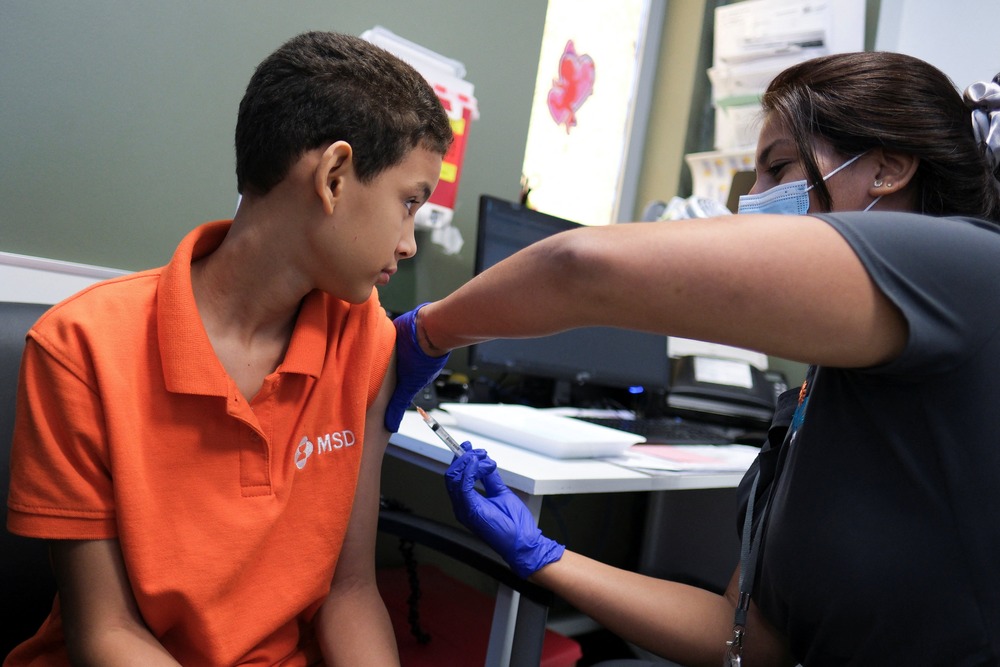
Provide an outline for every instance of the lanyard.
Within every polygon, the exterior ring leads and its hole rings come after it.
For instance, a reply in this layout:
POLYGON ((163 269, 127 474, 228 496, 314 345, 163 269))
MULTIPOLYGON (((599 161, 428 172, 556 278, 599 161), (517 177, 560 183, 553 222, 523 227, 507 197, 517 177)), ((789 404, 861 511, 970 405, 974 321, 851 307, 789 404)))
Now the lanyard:
MULTIPOLYGON (((755 534, 752 530, 756 498, 760 475, 759 465, 750 490, 741 539, 739 587, 739 595, 734 615, 733 638, 727 642, 727 650, 725 664, 730 667, 740 667, 749 606, 759 557, 759 548, 769 506, 770 492, 759 511, 760 521, 755 534)), ((815 373, 814 366, 802 384, 797 405, 781 448, 790 447, 804 419, 809 396, 808 392, 810 379, 815 373)))

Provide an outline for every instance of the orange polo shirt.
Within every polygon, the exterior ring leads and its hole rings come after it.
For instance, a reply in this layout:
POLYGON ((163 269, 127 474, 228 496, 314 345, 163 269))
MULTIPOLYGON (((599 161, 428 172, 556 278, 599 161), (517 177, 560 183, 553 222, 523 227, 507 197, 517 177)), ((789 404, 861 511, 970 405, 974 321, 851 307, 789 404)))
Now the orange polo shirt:
MULTIPOLYGON (((222 368, 198 316, 190 281, 190 261, 217 248, 229 227, 226 221, 202 225, 184 239, 168 266, 100 283, 53 307, 29 332, 22 368, 11 467, 8 528, 17 534, 50 539, 119 539, 138 608, 151 632, 183 665, 306 665, 320 660, 310 622, 329 589, 349 519, 361 458, 366 411, 377 393, 389 364, 395 333, 375 294, 364 304, 353 305, 314 291, 303 302, 286 355, 249 405, 222 368)), ((14 651, 4 665, 67 664, 57 600, 51 615, 35 637, 14 651)))

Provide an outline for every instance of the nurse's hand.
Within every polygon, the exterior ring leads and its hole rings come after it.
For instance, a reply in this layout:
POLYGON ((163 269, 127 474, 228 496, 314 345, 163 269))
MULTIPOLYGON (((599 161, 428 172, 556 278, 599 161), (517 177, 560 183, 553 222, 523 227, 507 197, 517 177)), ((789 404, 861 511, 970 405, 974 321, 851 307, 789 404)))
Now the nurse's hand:
POLYGON ((394 321, 396 329, 396 385, 385 412, 384 423, 388 431, 395 433, 398 429, 404 413, 420 390, 436 378, 449 358, 449 353, 434 358, 422 350, 417 339, 416 321, 418 312, 426 303, 397 317, 394 321))
POLYGON ((503 482, 496 468, 496 463, 482 450, 473 450, 470 443, 466 442, 461 445, 466 452, 455 459, 445 474, 445 483, 457 520, 492 547, 520 577, 526 578, 544 566, 561 558, 566 547, 542 535, 527 507, 503 482), (479 493, 474 486, 479 479, 483 483, 485 495, 479 493))

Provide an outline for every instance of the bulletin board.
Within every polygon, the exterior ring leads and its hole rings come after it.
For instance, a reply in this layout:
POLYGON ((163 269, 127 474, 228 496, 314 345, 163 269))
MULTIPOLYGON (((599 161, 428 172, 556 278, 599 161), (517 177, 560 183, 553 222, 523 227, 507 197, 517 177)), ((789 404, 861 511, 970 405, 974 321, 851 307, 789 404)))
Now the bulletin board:
POLYGON ((647 118, 666 0, 624 0, 612 3, 601 0, 549 0, 541 48, 523 167, 523 182, 529 206, 545 213, 584 224, 599 225, 632 219, 647 118))

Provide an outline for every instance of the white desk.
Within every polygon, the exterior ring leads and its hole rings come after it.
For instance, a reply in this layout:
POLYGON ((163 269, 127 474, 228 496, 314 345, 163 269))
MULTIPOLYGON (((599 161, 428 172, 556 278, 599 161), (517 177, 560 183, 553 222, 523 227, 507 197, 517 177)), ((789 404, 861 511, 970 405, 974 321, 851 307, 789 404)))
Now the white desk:
MULTIPOLYGON (((506 485, 516 492, 526 504, 537 522, 543 499, 547 495, 724 488, 736 487, 742 478, 743 473, 649 473, 631 469, 600 459, 556 459, 459 429, 447 414, 435 411, 434 416, 460 442, 468 440, 477 448, 484 448, 497 463, 499 472, 506 485)), ((444 473, 453 458, 451 451, 444 445, 415 412, 408 411, 404 416, 398 433, 392 435, 387 454, 434 472, 444 473)), ((510 666, 513 623, 517 610, 518 594, 503 585, 498 592, 486 662, 487 667, 505 667, 510 666)))

